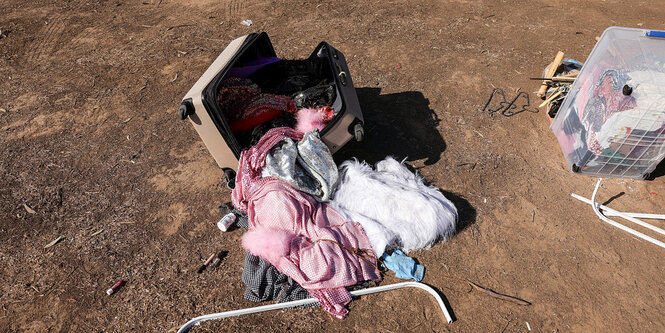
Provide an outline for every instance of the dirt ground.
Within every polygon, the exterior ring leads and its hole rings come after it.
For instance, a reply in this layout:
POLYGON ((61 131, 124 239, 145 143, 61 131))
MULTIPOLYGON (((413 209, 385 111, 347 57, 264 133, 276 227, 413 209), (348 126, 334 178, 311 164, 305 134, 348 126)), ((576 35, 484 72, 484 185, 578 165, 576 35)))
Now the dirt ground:
MULTIPOLYGON (((13 332, 172 331, 194 316, 256 305, 243 299, 241 230, 222 234, 214 225, 220 216, 216 205, 230 200, 230 193, 220 181, 222 174, 191 125, 176 118, 176 109, 183 95, 231 40, 251 32, 267 31, 281 58, 305 58, 322 39, 345 53, 366 119, 367 141, 349 145, 335 157, 340 161, 352 157, 374 161, 389 155, 404 158, 429 181, 453 197, 460 210, 462 230, 453 238, 430 249, 410 253, 428 268, 424 281, 444 294, 457 320, 448 325, 428 294, 417 290, 403 290, 362 297, 352 302, 348 319, 335 320, 319 308, 282 310, 203 324, 192 331, 417 332, 511 332, 532 330, 540 332, 633 331, 665 331, 665 266, 659 263, 664 250, 601 222, 589 207, 570 198, 572 192, 590 197, 595 178, 570 173, 535 94, 539 83, 528 79, 539 75, 558 50, 584 62, 601 32, 610 25, 662 29, 665 8, 660 1, 450 1, 410 0, 353 2, 349 1, 161 0, 125 1, 0 1, 0 240, 0 331, 13 332), (494 87, 503 89, 510 99, 520 90, 531 93, 519 102, 529 110, 510 117, 480 112, 494 87), (533 303, 524 307, 493 298, 446 277, 462 278, 533 303), (196 270, 210 253, 229 250, 221 269, 196 275, 196 270), (108 297, 104 291, 121 278, 128 282, 117 294, 108 297), (48 249, 43 247, 60 236, 64 239, 48 249), (244 19, 254 20, 250 28, 239 23, 244 19)), ((623 211, 664 212, 665 186, 662 166, 651 181, 605 179, 598 198, 623 211)), ((388 273, 383 284, 399 282, 388 273)))

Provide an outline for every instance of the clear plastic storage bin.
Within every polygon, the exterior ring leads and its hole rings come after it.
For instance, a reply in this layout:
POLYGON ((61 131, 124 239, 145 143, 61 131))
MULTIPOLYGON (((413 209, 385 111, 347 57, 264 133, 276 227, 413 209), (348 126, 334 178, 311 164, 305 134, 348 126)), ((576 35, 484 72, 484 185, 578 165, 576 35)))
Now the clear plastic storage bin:
POLYGON ((655 168, 665 155, 665 32, 641 29, 611 27, 606 29, 592 51, 551 125, 551 129, 557 138, 567 161, 573 172, 597 176, 642 179, 648 176, 655 168))

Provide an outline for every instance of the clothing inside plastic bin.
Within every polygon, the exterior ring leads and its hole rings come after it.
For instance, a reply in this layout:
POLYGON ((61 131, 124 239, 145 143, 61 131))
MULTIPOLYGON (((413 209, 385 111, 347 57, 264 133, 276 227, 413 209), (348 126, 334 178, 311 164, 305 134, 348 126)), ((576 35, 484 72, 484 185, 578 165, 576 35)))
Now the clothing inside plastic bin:
POLYGON ((624 68, 618 69, 608 64, 598 64, 591 72, 591 78, 583 82, 572 104, 572 111, 568 113, 559 132, 555 133, 568 160, 579 161, 578 166, 591 173, 623 174, 630 171, 631 176, 637 176, 647 168, 652 160, 662 158, 662 145, 665 141, 665 101, 661 97, 661 92, 665 94, 662 84, 665 80, 663 69, 643 68, 629 70, 624 68))

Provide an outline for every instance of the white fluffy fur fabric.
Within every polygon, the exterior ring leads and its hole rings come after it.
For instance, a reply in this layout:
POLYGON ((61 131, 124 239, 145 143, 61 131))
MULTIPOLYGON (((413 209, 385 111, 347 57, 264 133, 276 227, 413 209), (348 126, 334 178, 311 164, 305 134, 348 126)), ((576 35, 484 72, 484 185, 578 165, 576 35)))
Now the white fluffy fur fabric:
POLYGON ((376 163, 376 171, 364 162, 346 161, 340 166, 340 181, 333 200, 329 204, 348 220, 359 222, 363 227, 377 255, 381 256, 386 248, 398 247, 406 251, 430 247, 438 239, 445 240, 454 233, 457 220, 457 211, 453 203, 446 198, 437 188, 425 185, 422 178, 411 172, 401 163, 390 157, 376 163))

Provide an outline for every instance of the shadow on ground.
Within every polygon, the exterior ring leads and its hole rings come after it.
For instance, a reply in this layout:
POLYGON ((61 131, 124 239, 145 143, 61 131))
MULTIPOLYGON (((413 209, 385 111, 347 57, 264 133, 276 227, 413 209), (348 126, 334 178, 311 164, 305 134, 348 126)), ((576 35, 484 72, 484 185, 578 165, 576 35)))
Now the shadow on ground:
POLYGON ((656 168, 652 171, 647 179, 648 180, 654 180, 664 175, 665 175, 665 159, 659 163, 656 168))
POLYGON ((334 155, 338 163, 355 157, 372 164, 388 156, 392 156, 398 160, 406 159, 410 161, 426 158, 425 165, 432 165, 439 161, 441 153, 446 149, 446 144, 437 127, 441 121, 436 114, 429 106, 429 101, 421 92, 411 91, 382 95, 379 88, 357 88, 357 94, 363 113, 365 124, 365 134, 363 142, 358 143, 354 140, 334 155))
POLYGON ((460 195, 455 193, 442 190, 440 190, 444 195, 447 198, 454 204, 457 209, 458 213, 458 221, 456 227, 456 233, 458 233, 475 223, 477 214, 475 208, 464 198, 460 195))

